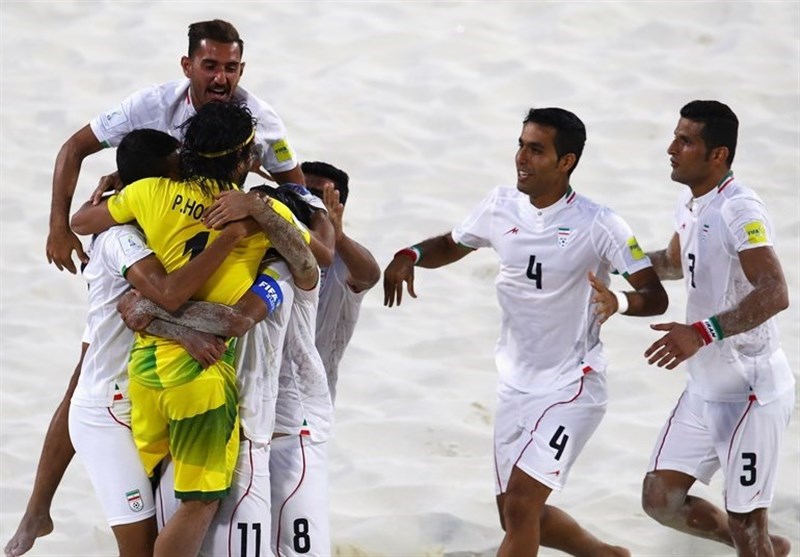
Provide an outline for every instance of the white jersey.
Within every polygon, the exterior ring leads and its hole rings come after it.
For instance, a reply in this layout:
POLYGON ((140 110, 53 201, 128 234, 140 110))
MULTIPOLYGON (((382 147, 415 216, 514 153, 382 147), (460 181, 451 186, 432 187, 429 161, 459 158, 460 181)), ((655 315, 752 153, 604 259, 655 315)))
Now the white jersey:
MULTIPOLYGON (((676 212, 676 230, 680 240, 683 275, 688 294, 687 305, 687 323, 694 323, 733 308, 753 289, 740 266, 739 251, 773 245, 774 231, 763 202, 754 192, 737 181, 729 174, 718 187, 694 200, 688 187, 680 196, 676 212)), ((709 401, 728 402, 745 400, 754 393, 760 403, 765 404, 777 398, 795 383, 785 355, 780 348, 779 335, 776 319, 772 318, 757 327, 705 347, 687 361, 689 376, 687 390, 709 401)))
POLYGON ((294 294, 294 302, 285 341, 280 373, 278 396, 276 407, 276 433, 309 435, 314 442, 324 441, 329 437, 333 411, 324 366, 314 343, 318 301, 320 284, 318 280, 317 286, 311 290, 305 290, 295 287, 294 294))
MULTIPOLYGON (((184 79, 145 88, 134 93, 117 106, 95 117, 89 124, 98 141, 107 147, 117 147, 124 136, 134 129, 151 128, 167 133, 182 141, 183 133, 180 127, 187 119, 196 114, 189 92, 190 80, 184 79)), ((271 173, 292 170, 297 164, 295 156, 288 142, 286 130, 282 120, 271 106, 248 92, 244 88, 237 86, 232 99, 245 104, 257 120, 257 127, 254 142, 257 146, 263 166, 271 173)))
POLYGON ((568 189, 566 195, 553 205, 540 209, 532 205, 529 198, 514 187, 501 186, 494 189, 461 225, 452 231, 454 241, 470 248, 492 247, 500 256, 500 268, 495 283, 502 315, 500 336, 495 349, 496 364, 502 381, 521 392, 544 393, 556 390, 580 378, 589 368, 600 373, 605 372, 606 363, 599 337, 599 325, 591 299, 593 291, 587 277, 590 271, 608 285, 611 267, 624 275, 632 274, 652 265, 639 246, 629 226, 614 212, 568 189))
POLYGON ((89 344, 75 391, 71 400, 73 404, 80 406, 100 406, 111 407, 115 396, 115 386, 125 390, 127 383, 127 365, 129 353, 133 342, 133 332, 126 327, 116 309, 117 302, 130 287, 124 276, 130 266, 153 253, 146 245, 143 233, 133 225, 121 225, 113 227, 94 237, 88 252, 90 259, 82 273, 89 285, 87 323, 83 341, 89 344))
POLYGON ((241 337, 237 344, 235 365, 237 372, 237 385, 239 392, 239 408, 241 425, 248 439, 260 444, 270 444, 275 426, 275 407, 278 390, 278 377, 281 366, 283 347, 293 305, 294 295, 294 281, 287 265, 283 260, 272 261, 261 273, 269 275, 276 280, 282 291, 283 301, 279 307, 263 320, 259 322, 241 337))
POLYGON ((316 326, 316 345, 326 371, 332 401, 335 402, 338 367, 346 348, 352 337, 359 315, 363 299, 369 289, 356 292, 347 284, 348 270, 343 260, 336 254, 331 266, 324 270, 320 291, 318 312, 316 326))

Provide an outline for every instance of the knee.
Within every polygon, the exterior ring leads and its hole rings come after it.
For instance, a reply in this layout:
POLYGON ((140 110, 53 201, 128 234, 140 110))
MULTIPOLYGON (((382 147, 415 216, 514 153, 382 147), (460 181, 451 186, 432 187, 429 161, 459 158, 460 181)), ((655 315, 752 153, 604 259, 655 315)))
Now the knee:
POLYGON ((728 512, 728 526, 733 538, 740 541, 767 535, 767 526, 766 509, 757 509, 748 513, 740 513, 728 512))
POLYGON ((507 493, 504 498, 501 516, 501 520, 504 530, 513 530, 521 527, 533 521, 538 521, 539 517, 539 510, 535 502, 532 498, 517 494, 507 493))
POLYGON ((642 507, 646 514, 658 522, 664 524, 669 523, 674 516, 678 513, 686 494, 678 490, 670 489, 668 485, 656 474, 652 473, 648 473, 645 477, 643 482, 641 499, 642 507))

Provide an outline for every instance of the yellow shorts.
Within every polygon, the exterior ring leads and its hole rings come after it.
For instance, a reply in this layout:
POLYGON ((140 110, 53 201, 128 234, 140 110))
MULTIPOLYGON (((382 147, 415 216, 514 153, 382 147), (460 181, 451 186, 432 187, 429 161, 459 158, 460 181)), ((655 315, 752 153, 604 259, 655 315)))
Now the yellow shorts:
POLYGON ((235 380, 235 369, 228 363, 221 361, 207 369, 191 381, 177 386, 159 389, 144 386, 134 380, 130 380, 129 395, 131 403, 131 426, 134 440, 148 476, 152 476, 153 470, 170 453, 175 464, 174 494, 178 499, 195 500, 221 499, 228 494, 239 449, 238 393, 235 380))

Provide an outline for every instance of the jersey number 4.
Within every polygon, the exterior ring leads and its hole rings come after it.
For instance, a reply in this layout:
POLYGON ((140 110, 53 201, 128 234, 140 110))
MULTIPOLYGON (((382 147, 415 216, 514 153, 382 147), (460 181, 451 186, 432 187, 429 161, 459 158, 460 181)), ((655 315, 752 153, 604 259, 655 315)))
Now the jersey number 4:
POLYGON ((526 274, 528 278, 534 281, 537 289, 542 289, 542 266, 541 262, 536 263, 536 256, 531 254, 529 261, 526 274))

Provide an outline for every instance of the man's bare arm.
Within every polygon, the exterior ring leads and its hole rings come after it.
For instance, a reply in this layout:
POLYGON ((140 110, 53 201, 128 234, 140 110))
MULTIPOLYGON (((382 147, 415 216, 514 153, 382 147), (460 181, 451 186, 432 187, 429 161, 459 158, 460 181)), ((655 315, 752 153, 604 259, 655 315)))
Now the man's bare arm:
POLYGON ((56 158, 53 176, 50 218, 46 250, 48 261, 55 264, 59 270, 67 269, 74 275, 77 271, 71 255, 74 250, 80 259, 84 264, 88 259, 81 246, 80 241, 69 227, 69 215, 83 159, 103 148, 87 124, 70 137, 62 146, 56 158))
POLYGON ((675 280, 683 278, 683 272, 681 262, 681 253, 679 236, 675 233, 671 239, 666 249, 647 253, 660 280, 675 280))

